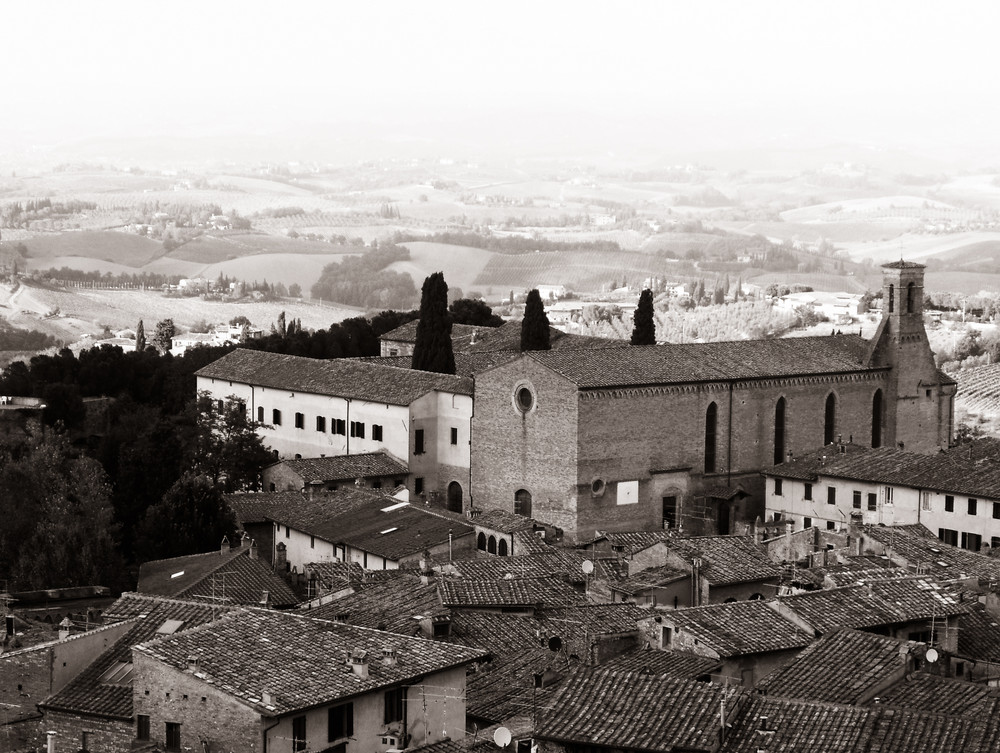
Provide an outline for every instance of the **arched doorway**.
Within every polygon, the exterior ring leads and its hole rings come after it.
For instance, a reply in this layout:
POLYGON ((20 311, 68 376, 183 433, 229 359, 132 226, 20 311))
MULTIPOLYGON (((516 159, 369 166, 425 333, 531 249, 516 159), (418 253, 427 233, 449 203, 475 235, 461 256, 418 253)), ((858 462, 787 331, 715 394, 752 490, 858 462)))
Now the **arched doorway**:
POLYGON ((524 489, 520 489, 516 491, 514 499, 514 513, 528 517, 532 515, 532 496, 530 492, 524 489))
POLYGON ((498 540, 497 549, 497 554, 500 556, 508 556, 508 545, 506 539, 502 538, 498 540))
POLYGON ((496 554, 496 541, 495 537, 491 535, 488 539, 487 544, 487 552, 491 554, 496 554))
POLYGON ((461 486, 457 481, 452 481, 447 488, 447 509, 451 511, 461 513, 463 510, 463 491, 461 486))
POLYGON ((485 533, 480 532, 477 537, 477 549, 485 551, 487 546, 485 533))

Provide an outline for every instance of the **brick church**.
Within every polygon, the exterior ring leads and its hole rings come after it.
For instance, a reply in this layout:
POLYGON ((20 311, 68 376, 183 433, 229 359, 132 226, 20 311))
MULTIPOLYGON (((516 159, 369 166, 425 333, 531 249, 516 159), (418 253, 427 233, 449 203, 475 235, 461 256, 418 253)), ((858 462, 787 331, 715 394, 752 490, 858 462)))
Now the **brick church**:
POLYGON ((528 352, 475 375, 471 446, 471 503, 475 509, 502 509, 526 514, 563 529, 569 540, 585 540, 602 531, 679 527, 689 533, 742 531, 742 524, 764 514, 761 469, 841 440, 931 454, 950 446, 956 383, 936 368, 922 321, 924 265, 901 261, 883 265, 883 317, 872 340, 846 335, 731 342, 528 352))

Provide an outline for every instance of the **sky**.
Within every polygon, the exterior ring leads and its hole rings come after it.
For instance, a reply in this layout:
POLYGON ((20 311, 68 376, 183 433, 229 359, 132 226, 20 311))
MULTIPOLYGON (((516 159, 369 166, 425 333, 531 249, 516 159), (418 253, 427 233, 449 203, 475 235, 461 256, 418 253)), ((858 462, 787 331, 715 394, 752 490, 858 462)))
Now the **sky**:
POLYGON ((995 73, 1000 67, 1000 2, 872 2, 683 0, 594 2, 588 0, 368 2, 171 1, 166 3, 54 0, 45 4, 13 3, 5 6, 0 46, 7 69, 0 95, 0 146, 59 143, 96 137, 199 137, 220 133, 287 134, 319 128, 331 133, 380 133, 391 137, 553 143, 568 139, 608 148, 635 143, 663 143, 717 149, 779 143, 800 144, 845 141, 900 148, 995 148, 1000 99, 995 73))

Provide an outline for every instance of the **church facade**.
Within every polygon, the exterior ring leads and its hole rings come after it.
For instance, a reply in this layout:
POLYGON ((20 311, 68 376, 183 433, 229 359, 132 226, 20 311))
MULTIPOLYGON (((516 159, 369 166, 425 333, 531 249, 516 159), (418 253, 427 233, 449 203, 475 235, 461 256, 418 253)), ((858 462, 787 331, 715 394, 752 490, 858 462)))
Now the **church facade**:
POLYGON ((952 430, 955 382, 937 370, 922 323, 923 265, 900 261, 883 266, 883 311, 879 329, 870 341, 854 335, 733 342, 531 352, 476 375, 471 448, 472 505, 479 509, 501 509, 526 514, 563 529, 570 540, 587 540, 597 532, 675 527, 691 533, 728 533, 764 514, 761 469, 838 441, 900 447, 912 452, 934 453, 949 446, 952 430))

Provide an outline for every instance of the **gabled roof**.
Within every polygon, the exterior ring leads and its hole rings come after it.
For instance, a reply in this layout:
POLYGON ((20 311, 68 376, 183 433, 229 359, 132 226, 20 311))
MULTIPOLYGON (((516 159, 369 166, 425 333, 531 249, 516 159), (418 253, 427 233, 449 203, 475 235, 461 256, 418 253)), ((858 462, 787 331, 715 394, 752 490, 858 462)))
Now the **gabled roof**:
POLYGON ((901 624, 963 614, 971 609, 971 600, 966 600, 961 593, 925 577, 913 577, 908 579, 874 580, 862 585, 807 592, 777 598, 780 604, 792 610, 822 634, 839 627, 850 627, 858 629, 901 624))
POLYGON ((464 578, 443 580, 439 581, 442 604, 446 606, 459 606, 479 608, 510 607, 531 607, 539 605, 562 606, 576 604, 587 598, 558 576, 493 580, 464 578))
POLYGON ((408 473, 408 466, 386 453, 381 451, 372 453, 314 458, 286 459, 274 465, 282 465, 300 477, 304 484, 318 484, 339 481, 352 481, 359 478, 364 479, 391 476, 405 477, 408 473))
MULTIPOLYGON (((416 342, 416 336, 419 319, 415 319, 401 325, 394 329, 381 335, 379 339, 383 341, 403 342, 412 344, 416 342)), ((487 327, 453 323, 451 333, 454 350, 458 350, 469 342, 473 334, 491 328, 487 327)))
MULTIPOLYGON (((500 350, 502 351, 474 352, 455 352, 456 375, 463 377, 472 377, 480 373, 512 360, 520 356, 519 351, 500 350)), ((369 363, 407 369, 411 368, 412 356, 379 356, 361 357, 355 359, 369 363)))
POLYGON ((355 625, 373 628, 411 636, 419 627, 419 622, 422 618, 449 615, 449 610, 442 606, 436 583, 422 584, 420 576, 407 571, 385 571, 393 575, 385 580, 378 580, 348 595, 307 611, 309 614, 319 618, 336 620, 355 625))
POLYGON ((685 537, 671 535, 667 541, 668 546, 681 554, 689 562, 696 557, 702 558, 701 573, 711 586, 721 586, 739 583, 749 583, 782 577, 782 568, 769 558, 766 547, 756 542, 751 535, 736 535, 685 537))
POLYGON ((694 680, 720 671, 721 663, 715 659, 676 651, 651 649, 646 646, 619 655, 605 662, 602 666, 619 671, 629 671, 641 674, 676 677, 694 680))
POLYGON ((436 391, 472 396, 473 383, 470 378, 373 364, 351 359, 331 359, 325 360, 259 351, 246 348, 237 348, 196 372, 196 376, 283 390, 344 397, 394 405, 407 406, 429 392, 436 391))
POLYGON ((855 335, 641 346, 579 350, 532 351, 523 354, 567 379, 581 390, 754 379, 817 374, 850 373, 873 371, 863 361, 868 342, 855 335))
POLYGON ((996 558, 950 545, 941 541, 922 524, 890 526, 866 525, 861 529, 866 540, 864 544, 866 551, 881 545, 882 551, 878 552, 898 562, 904 562, 911 568, 919 567, 927 574, 943 578, 978 577, 987 580, 1000 578, 1000 562, 996 558))
POLYGON ((957 654, 961 657, 985 662, 997 662, 1000 657, 1000 620, 989 612, 984 605, 974 601, 969 611, 959 617, 958 646, 957 654))
POLYGON ((490 509, 482 512, 476 517, 471 519, 474 525, 504 533, 511 533, 524 530, 533 530, 535 522, 532 518, 517 514, 501 509, 490 509))
POLYGON ((143 563, 140 567, 137 591, 144 593, 179 598, 201 597, 232 605, 260 605, 266 593, 269 605, 279 608, 293 606, 299 601, 288 585, 265 563, 253 556, 249 545, 222 552, 216 550, 211 552, 143 563))
POLYGON ((975 717, 995 717, 1000 708, 1000 697, 997 690, 980 684, 921 672, 909 673, 879 695, 879 703, 916 712, 933 713, 975 717))
POLYGON ((690 573, 667 566, 661 566, 638 571, 626 577, 613 580, 610 585, 613 590, 631 595, 635 595, 648 590, 691 577, 690 573))
POLYGON ((714 751, 718 749, 719 713, 725 702, 734 692, 722 686, 660 675, 649 675, 600 667, 590 670, 578 669, 560 683, 539 713, 534 736, 564 743, 643 751, 714 751))
POLYGON ((761 599, 676 609, 662 614, 663 621, 672 623, 678 632, 690 634, 702 644, 707 646, 724 658, 752 654, 803 648, 815 638, 761 599))
POLYGON ((145 643, 133 649, 183 672, 188 669, 190 656, 198 660, 198 670, 192 675, 265 716, 275 717, 306 708, 362 695, 382 688, 420 681, 424 676, 489 658, 486 651, 323 620, 297 613, 244 609, 201 627, 145 643), (356 675, 347 661, 352 652, 368 652, 368 678, 356 675), (397 661, 391 664, 382 662, 383 649, 395 650, 397 661))
POLYGON ((910 657, 924 654, 925 645, 845 628, 830 632, 806 648, 793 659, 764 679, 760 686, 770 696, 853 705, 864 704, 895 680, 902 678, 908 668, 910 657))
POLYGON ((241 492, 224 494, 223 499, 233 512, 237 522, 241 527, 248 523, 261 523, 268 522, 272 516, 283 510, 293 510, 308 501, 304 495, 297 491, 285 491, 281 492, 241 492))
POLYGON ((204 624, 231 611, 231 607, 169 599, 163 597, 126 593, 107 609, 103 615, 106 620, 136 620, 135 624, 109 649, 95 658, 93 662, 61 690, 39 704, 42 708, 132 721, 132 694, 131 673, 127 670, 132 661, 132 647, 155 636, 160 629, 186 630, 204 624), (116 668, 119 665, 125 674, 120 682, 101 681, 102 676, 116 668))

